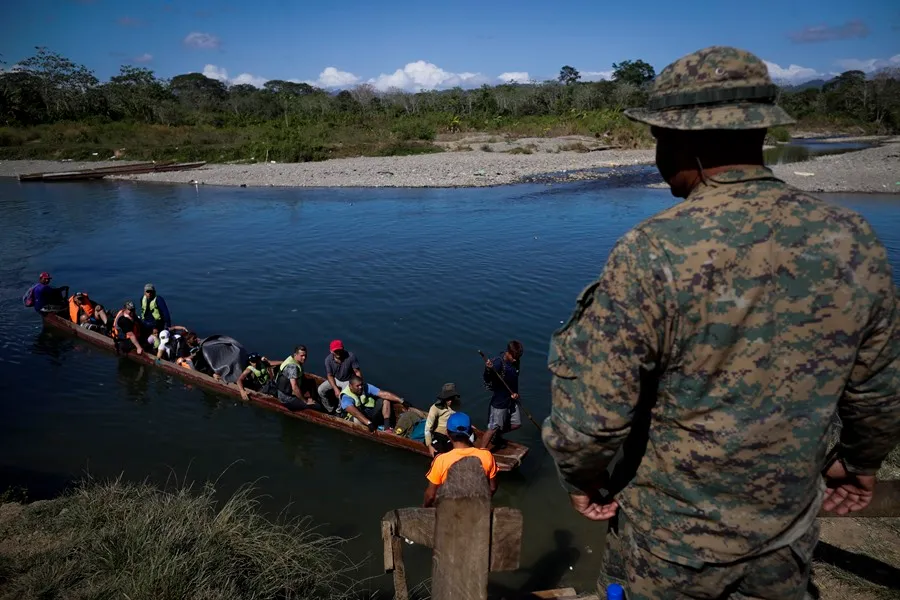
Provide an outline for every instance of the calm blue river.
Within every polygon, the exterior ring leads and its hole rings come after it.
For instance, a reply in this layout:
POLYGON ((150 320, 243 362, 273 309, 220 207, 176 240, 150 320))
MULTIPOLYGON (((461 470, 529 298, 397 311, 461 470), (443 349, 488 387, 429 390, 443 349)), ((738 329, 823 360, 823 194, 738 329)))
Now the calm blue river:
MULTIPOLYGON (((81 475, 161 481, 217 479, 225 495, 246 481, 256 482, 266 511, 312 516, 325 532, 356 538, 346 549, 354 560, 370 559, 361 570, 373 589, 390 587, 390 578, 380 574, 380 518, 390 509, 421 504, 428 460, 208 393, 42 328, 38 316, 20 304, 21 295, 43 269, 53 273, 55 285, 69 284, 111 307, 140 296, 144 283, 152 282, 168 302, 174 321, 204 334, 225 333, 272 358, 284 358, 297 343, 310 347, 309 370, 322 372, 328 341, 339 337, 358 355, 366 378, 426 408, 445 382, 456 382, 476 423, 485 422, 488 397, 479 384, 482 366, 477 349, 497 354, 511 337, 521 339, 526 347, 521 380, 523 400, 539 420, 549 413, 546 353, 550 334, 571 313, 577 293, 599 274, 613 242, 631 226, 675 202, 667 191, 590 182, 560 185, 522 185, 485 189, 247 189, 102 182, 47 185, 0 179, 0 477, 0 488, 27 485, 32 498, 48 497, 81 475)), ((542 589, 562 584, 590 590, 596 578, 604 527, 575 517, 535 429, 527 420, 513 438, 533 448, 520 472, 503 476, 495 504, 519 507, 526 517, 521 571, 491 578, 514 589, 542 589)), ((827 198, 862 212, 883 237, 900 282, 900 196, 841 195, 827 198)), ((429 577, 430 553, 407 545, 411 585, 429 577)))

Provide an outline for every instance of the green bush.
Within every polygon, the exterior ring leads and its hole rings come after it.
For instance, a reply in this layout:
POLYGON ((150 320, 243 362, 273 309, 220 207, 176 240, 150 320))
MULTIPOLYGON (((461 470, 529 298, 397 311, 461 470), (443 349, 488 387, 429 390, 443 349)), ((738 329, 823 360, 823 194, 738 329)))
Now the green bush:
POLYGON ((767 143, 772 144, 777 142, 786 143, 791 141, 791 135, 787 128, 780 126, 769 128, 766 137, 767 143))
POLYGON ((419 120, 414 120, 402 119, 393 126, 392 131, 400 140, 408 141, 409 140, 418 140, 431 141, 435 139, 436 135, 436 129, 426 122, 419 120))

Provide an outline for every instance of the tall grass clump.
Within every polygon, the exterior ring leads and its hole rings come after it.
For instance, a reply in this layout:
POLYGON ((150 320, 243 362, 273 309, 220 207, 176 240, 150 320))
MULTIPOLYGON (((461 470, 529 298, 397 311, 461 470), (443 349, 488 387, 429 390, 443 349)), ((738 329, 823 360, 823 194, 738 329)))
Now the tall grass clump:
POLYGON ((59 499, 25 506, 16 518, 0 520, 0 538, 8 542, 0 546, 0 599, 18 598, 119 598, 169 600, 196 599, 251 600, 348 598, 353 584, 350 574, 353 568, 339 549, 344 540, 315 534, 306 519, 271 522, 260 515, 251 487, 244 487, 224 502, 217 502, 212 484, 207 484, 197 491, 186 485, 170 491, 119 480, 106 483, 85 482, 59 499))

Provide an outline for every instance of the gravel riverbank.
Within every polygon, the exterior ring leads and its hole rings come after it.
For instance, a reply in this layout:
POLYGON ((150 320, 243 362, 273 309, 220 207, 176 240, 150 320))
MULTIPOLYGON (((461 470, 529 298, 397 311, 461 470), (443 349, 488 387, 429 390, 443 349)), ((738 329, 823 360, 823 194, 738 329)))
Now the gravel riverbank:
MULTIPOLYGON (((116 177, 127 180, 206 185, 300 187, 473 187, 501 185, 533 180, 568 181, 611 178, 617 175, 608 168, 654 164, 654 150, 604 150, 592 144, 568 138, 553 140, 517 140, 513 142, 485 143, 476 149, 466 150, 471 144, 448 145, 448 151, 436 154, 392 157, 363 157, 307 163, 212 164, 195 170, 116 177), (574 145, 582 151, 564 150, 574 145), (520 153, 509 153, 518 147, 520 153)), ((887 140, 882 146, 845 154, 820 157, 806 162, 777 165, 773 169, 777 176, 802 189, 813 192, 875 192, 900 193, 900 136, 887 140)), ((14 176, 21 173, 87 168, 125 163, 36 161, 5 161, 0 164, 0 176, 14 176)))

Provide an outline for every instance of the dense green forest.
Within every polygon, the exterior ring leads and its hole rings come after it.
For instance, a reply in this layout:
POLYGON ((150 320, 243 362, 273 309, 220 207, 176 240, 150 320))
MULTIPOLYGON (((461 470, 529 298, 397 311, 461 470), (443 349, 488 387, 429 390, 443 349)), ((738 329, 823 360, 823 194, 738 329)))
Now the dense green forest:
MULTIPOLYGON (((583 82, 576 68, 563 66, 556 80, 526 84, 510 83, 467 90, 461 88, 413 93, 396 90, 378 91, 367 83, 335 93, 301 83, 273 79, 260 88, 249 85, 230 85, 195 72, 161 80, 149 69, 126 65, 106 82, 100 82, 91 70, 41 46, 36 53, 0 73, 0 158, 108 158, 115 153, 125 158, 227 161, 310 161, 342 156, 407 154, 440 151, 432 142, 438 135, 482 132, 510 136, 590 135, 617 147, 640 147, 652 144, 647 129, 624 118, 622 110, 645 102, 647 85, 656 75, 652 66, 641 60, 615 62, 611 81, 583 82)), ((886 69, 869 77, 861 71, 848 71, 818 87, 782 88, 779 101, 806 129, 850 129, 871 134, 900 132, 900 69, 886 69)), ((785 138, 789 132, 775 131, 775 138, 785 138)))

